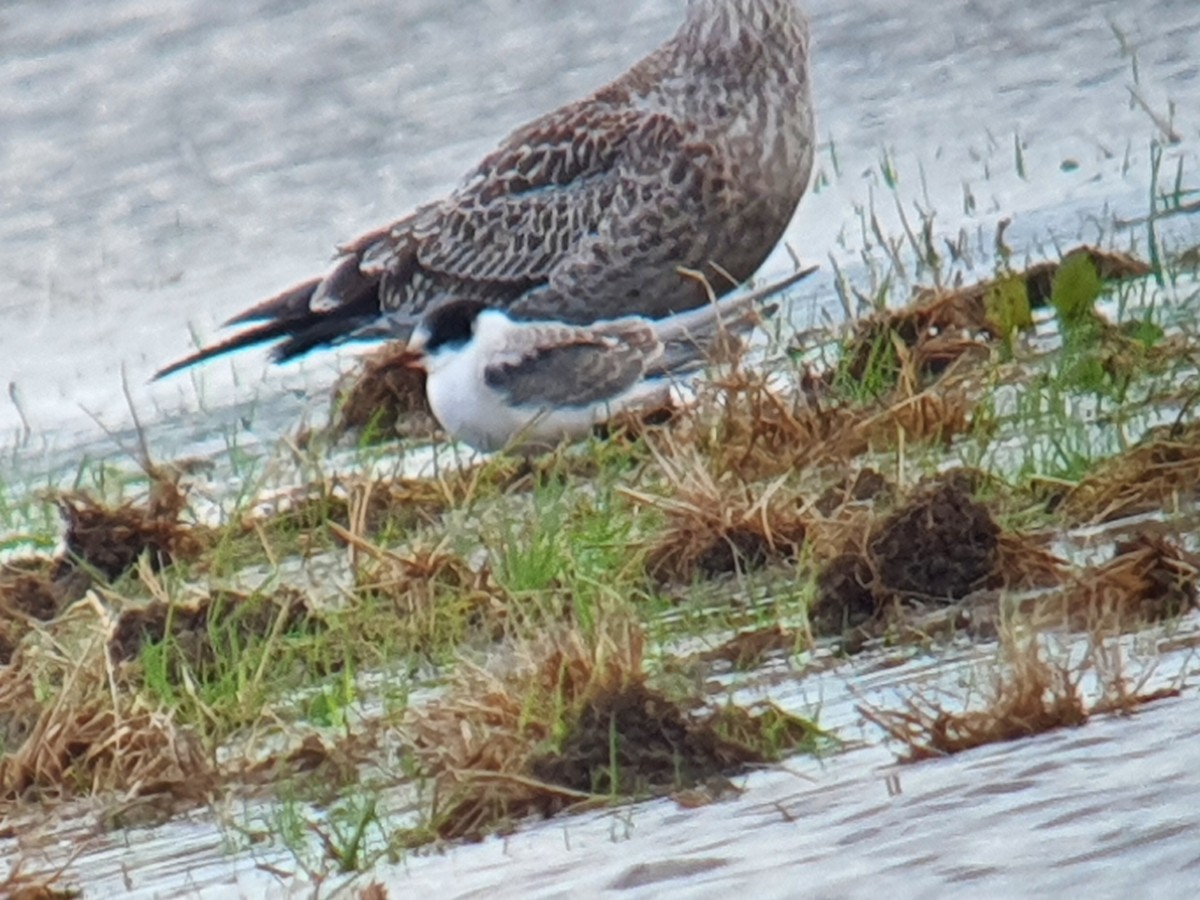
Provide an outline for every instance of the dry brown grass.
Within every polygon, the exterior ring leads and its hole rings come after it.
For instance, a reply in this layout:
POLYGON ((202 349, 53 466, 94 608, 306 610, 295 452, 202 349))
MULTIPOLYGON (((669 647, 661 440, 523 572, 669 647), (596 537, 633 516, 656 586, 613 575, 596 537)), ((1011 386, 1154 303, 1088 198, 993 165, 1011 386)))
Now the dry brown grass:
POLYGON ((1159 509, 1170 511, 1178 509, 1180 505, 1197 497, 1200 483, 1200 421, 1155 428, 1145 435, 1141 441, 1124 453, 1102 463, 1065 496, 1059 508, 1068 521, 1080 524, 1106 522, 1159 509))
POLYGON ((814 738, 812 727, 773 708, 759 714, 731 711, 695 715, 692 703, 681 705, 649 685, 643 666, 643 639, 639 628, 624 619, 608 617, 603 632, 590 640, 577 630, 558 629, 531 646, 524 646, 506 671, 499 674, 472 667, 461 668, 447 697, 410 713, 406 728, 421 764, 435 783, 435 801, 428 828, 407 836, 413 845, 435 839, 477 838, 510 829, 516 820, 531 815, 547 815, 646 793, 663 793, 771 759, 767 736, 781 752, 814 738))
POLYGON ((919 388, 906 380, 884 400, 854 424, 854 433, 860 436, 870 449, 884 449, 912 444, 948 444, 956 436, 969 432, 974 426, 973 412, 977 398, 962 377, 949 375, 932 387, 919 388))
POLYGON ((709 576, 755 568, 770 560, 794 559, 805 540, 806 526, 803 501, 781 478, 767 485, 744 484, 730 474, 714 475, 701 455, 678 449, 675 455, 655 454, 666 486, 665 494, 626 489, 622 492, 634 502, 661 511, 667 522, 646 555, 646 572, 660 582, 687 583, 700 574, 709 576))
POLYGON ((467 503, 479 488, 481 474, 452 470, 437 478, 403 478, 389 479, 331 476, 321 482, 272 498, 244 516, 239 525, 241 535, 258 535, 264 544, 270 546, 297 534, 302 538, 329 525, 347 529, 357 536, 368 537, 387 529, 394 534, 436 524, 446 510, 467 503))
POLYGON ((1106 632, 1135 629, 1151 623, 1181 616, 1197 607, 1197 581, 1200 576, 1200 561, 1166 538, 1149 534, 1142 534, 1116 545, 1112 560, 1077 573, 1064 590, 1036 603, 1036 614, 1047 623, 1061 624, 1073 629, 1106 632))
POLYGON ((712 473, 730 473, 745 482, 763 480, 825 461, 849 459, 868 449, 865 441, 851 429, 856 415, 846 408, 821 409, 815 396, 807 394, 805 381, 796 381, 797 373, 789 372, 779 379, 765 372, 735 369, 698 384, 694 403, 673 419, 654 446, 665 457, 679 450, 703 457, 712 473))
POLYGON ((113 622, 92 595, 88 601, 74 606, 63 621, 29 636, 10 666, 0 673, 0 709, 6 710, 7 751, 0 761, 0 797, 7 801, 113 792, 130 797, 158 795, 192 803, 203 799, 212 786, 212 767, 194 739, 178 728, 169 716, 126 692, 117 680, 106 649, 113 622))
MULTIPOLYGON (((882 339, 890 337, 911 351, 915 371, 923 376, 939 375, 958 360, 983 361, 991 355, 984 341, 1004 338, 1015 323, 1010 314, 1014 303, 1028 310, 1050 303, 1055 278, 1063 262, 1045 261, 1018 272, 1011 272, 967 286, 919 289, 905 307, 876 314, 858 324, 851 340, 852 351, 849 372, 859 378, 863 377, 882 339)), ((1128 255, 1083 245, 1064 254, 1063 261, 1080 253, 1088 256, 1103 281, 1117 281, 1144 277, 1153 271, 1149 265, 1128 255)))
POLYGON ((327 549, 331 534, 334 543, 352 544, 354 540, 373 541, 382 533, 394 541, 400 536, 439 526, 446 511, 464 508, 501 495, 529 489, 534 475, 523 461, 507 457, 495 457, 483 465, 469 468, 451 467, 431 477, 395 478, 331 475, 297 489, 264 498, 225 533, 225 538, 250 539, 256 552, 273 556, 279 548, 298 547, 302 556, 312 548, 327 549))
POLYGON ((1112 638, 1112 632, 1092 631, 1087 654, 1071 663, 1065 650, 1053 651, 1036 629, 1024 633, 1011 623, 1000 631, 999 659, 981 670, 982 690, 957 699, 939 691, 918 689, 910 693, 899 709, 884 709, 860 704, 859 711, 903 748, 901 758, 905 762, 949 755, 992 743, 1015 740, 1059 728, 1084 726, 1092 715, 1130 714, 1146 703, 1180 695, 1178 685, 1146 692, 1145 687, 1154 670, 1153 662, 1142 667, 1141 674, 1131 682, 1127 672, 1126 651, 1112 638), (1094 698, 1086 698, 1081 686, 1088 673, 1094 673, 1097 684, 1094 698))
POLYGON ((358 900, 389 900, 389 893, 386 887, 380 882, 375 881, 363 887, 355 889, 358 900))
POLYGON ((420 645, 426 639, 445 638, 447 627, 459 633, 469 629, 478 630, 495 638, 502 634, 509 615, 511 602, 507 594, 496 582, 488 565, 473 566, 447 548, 445 542, 434 545, 418 543, 399 551, 387 550, 334 525, 335 530, 353 549, 357 596, 385 598, 390 601, 396 615, 405 621, 407 634, 420 645))
POLYGON ((761 666, 767 658, 776 654, 792 652, 799 647, 807 645, 807 637, 802 631, 777 625, 739 633, 717 646, 696 655, 696 659, 703 663, 725 662, 739 670, 748 670, 761 666))
POLYGON ((1071 574, 1070 564, 1044 547, 1049 535, 1029 535, 1004 532, 999 536, 993 577, 988 586, 1011 591, 1023 591, 1055 587, 1062 584, 1071 574))
POLYGON ((942 443, 972 428, 973 399, 965 379, 951 376, 935 388, 922 388, 913 377, 903 377, 889 396, 860 405, 828 398, 828 388, 820 382, 795 371, 779 374, 733 369, 697 386, 695 403, 676 414, 664 429, 648 434, 653 447, 665 457, 681 451, 703 457, 712 473, 732 475, 744 482, 756 482, 825 465, 842 465, 866 453, 906 444, 942 443))
POLYGON ((82 895, 82 891, 76 887, 65 884, 65 874, 69 862, 53 871, 42 871, 32 872, 26 871, 27 857, 21 857, 10 865, 6 876, 0 883, 0 896, 9 900, 74 900, 82 895))
POLYGON ((992 743, 1015 740, 1063 727, 1079 727, 1088 721, 1088 711, 1079 687, 1083 673, 1058 660, 1049 660, 1035 636, 1019 639, 1009 632, 1003 643, 1003 663, 991 669, 979 709, 960 710, 960 705, 931 692, 916 691, 906 698, 902 708, 887 710, 860 705, 860 713, 903 747, 903 761, 913 761, 949 755, 992 743))

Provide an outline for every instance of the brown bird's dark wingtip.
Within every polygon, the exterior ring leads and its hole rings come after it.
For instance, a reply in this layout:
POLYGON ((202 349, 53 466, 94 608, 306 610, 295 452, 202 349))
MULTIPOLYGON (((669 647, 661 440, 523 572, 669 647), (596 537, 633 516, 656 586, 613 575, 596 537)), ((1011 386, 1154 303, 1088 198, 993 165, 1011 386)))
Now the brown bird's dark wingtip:
POLYGON ((198 354, 180 360, 156 371, 148 380, 151 383, 157 382, 190 366, 199 361, 198 354))
POLYGON ((286 332, 276 321, 267 323, 232 336, 224 341, 201 349, 159 370, 152 376, 151 381, 156 381, 207 360, 244 348, 285 336, 286 332))
POLYGON ((229 327, 257 322, 284 320, 290 320, 301 317, 309 313, 311 300, 322 280, 319 276, 297 284, 245 310, 222 323, 222 327, 229 327))
POLYGON ((258 323, 217 344, 202 349, 157 371, 152 380, 157 380, 212 358, 255 345, 278 341, 271 353, 273 362, 284 362, 302 355, 317 347, 334 345, 344 341, 358 339, 359 331, 379 316, 378 278, 359 274, 356 278, 344 277, 341 282, 348 290, 337 305, 326 311, 312 309, 312 298, 322 279, 316 278, 299 284, 254 306, 224 323, 228 326, 258 323))

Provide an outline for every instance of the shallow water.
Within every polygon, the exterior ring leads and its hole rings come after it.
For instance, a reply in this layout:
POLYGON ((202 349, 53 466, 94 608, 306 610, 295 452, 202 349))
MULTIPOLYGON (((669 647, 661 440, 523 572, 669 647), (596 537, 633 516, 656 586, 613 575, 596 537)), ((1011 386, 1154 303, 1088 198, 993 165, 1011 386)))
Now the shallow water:
MULTIPOLYGON (((123 459, 130 419, 123 378, 155 453, 229 457, 271 444, 307 410, 317 415, 350 350, 273 368, 256 351, 156 385, 144 383, 153 370, 189 350, 189 326, 209 340, 224 317, 321 267, 334 245, 446 189, 508 128, 615 75, 673 28, 681 4, 659 0, 588 2, 505 0, 451 5, 431 0, 345 4, 112 0, 95 5, 42 0, 0 6, 0 387, 0 443, 19 478, 35 482, 87 454, 123 459)), ((1156 896, 1191 896, 1200 880, 1197 700, 1190 692, 1139 714, 899 770, 901 795, 890 797, 885 782, 890 754, 878 745, 749 777, 741 799, 687 812, 666 802, 541 825, 512 838, 411 859, 385 876, 395 890, 547 896, 602 893, 715 895, 745 884, 766 896, 860 897, 885 885, 899 896, 930 896, 968 889, 991 897, 1053 892, 1115 897, 1152 886, 1156 896)), ((1019 256, 1040 256, 1085 239, 1144 239, 1146 226, 1116 227, 1149 212, 1152 143, 1163 135, 1129 90, 1166 118, 1173 103, 1181 143, 1165 148, 1162 180, 1197 188, 1200 157, 1200 6, 1189 0, 1012 3, 838 3, 812 2, 823 185, 805 200, 786 240, 808 261, 836 260, 853 278, 865 238, 857 209, 875 208, 887 234, 901 233, 895 204, 935 211, 938 234, 952 239, 962 227, 988 252, 997 220, 1014 218, 1006 238, 1019 256), (893 193, 880 170, 885 162, 900 175, 893 193)), ((127 833, 94 832, 87 815, 62 837, 84 842, 74 869, 90 890, 256 894, 277 884, 246 854, 225 858, 222 837, 208 817, 127 833)), ((955 669, 942 655, 897 669, 778 679, 769 695, 855 737, 858 721, 848 683, 870 696, 915 678, 952 677, 955 669)), ((805 326, 839 314, 829 266, 800 293, 794 319, 805 326)), ((1177 248, 1200 244, 1200 216, 1161 221, 1160 230, 1177 248)), ((780 252, 766 266, 775 275, 790 265, 780 252)))
MULTIPOLYGON (((863 728, 856 708, 861 702, 891 709, 909 688, 939 686, 959 696, 965 684, 987 684, 980 662, 992 659, 994 647, 967 647, 903 661, 869 654, 846 666, 801 678, 781 662, 753 675, 723 679, 734 700, 744 703, 767 695, 787 709, 812 715, 852 745, 821 760, 803 757, 738 780, 742 795, 692 810, 669 800, 526 825, 512 837, 449 848, 445 853, 415 854, 347 881, 331 876, 322 891, 379 880, 395 896, 491 897, 658 896, 718 897, 743 888, 765 897, 872 898, 884 887, 897 898, 940 896, 965 890, 987 897, 1056 896, 1124 897, 1150 890, 1156 898, 1192 897, 1200 880, 1200 850, 1193 836, 1200 825, 1200 710, 1194 674, 1186 678, 1184 695, 1147 706, 1131 718, 1100 717, 1083 726, 909 766, 897 765, 872 728, 863 728)), ((25 845, 31 861, 59 859, 68 846, 81 852, 72 870, 91 896, 308 896, 318 889, 287 851, 266 845, 229 852, 239 833, 202 812, 160 827, 115 831, 95 827, 97 813, 81 807, 76 817, 25 845)), ((1196 672, 1195 652, 1200 616, 1192 615, 1166 643, 1145 689, 1175 684, 1184 672, 1196 672)), ((271 826, 271 812, 265 803, 225 810, 228 823, 253 830, 271 826)), ((1154 638, 1144 635, 1123 642, 1140 660, 1156 655, 1154 638)))

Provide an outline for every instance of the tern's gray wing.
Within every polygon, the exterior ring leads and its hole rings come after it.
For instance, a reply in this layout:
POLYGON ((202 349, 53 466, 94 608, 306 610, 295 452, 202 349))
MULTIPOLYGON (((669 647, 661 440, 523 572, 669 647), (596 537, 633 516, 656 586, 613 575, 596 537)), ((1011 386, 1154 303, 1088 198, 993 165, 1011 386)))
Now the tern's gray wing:
POLYGON ((510 405, 542 409, 588 406, 615 398, 641 381, 648 366, 661 351, 661 345, 649 324, 638 320, 627 324, 610 323, 602 330, 546 326, 521 329, 484 372, 485 384, 501 394, 510 405))

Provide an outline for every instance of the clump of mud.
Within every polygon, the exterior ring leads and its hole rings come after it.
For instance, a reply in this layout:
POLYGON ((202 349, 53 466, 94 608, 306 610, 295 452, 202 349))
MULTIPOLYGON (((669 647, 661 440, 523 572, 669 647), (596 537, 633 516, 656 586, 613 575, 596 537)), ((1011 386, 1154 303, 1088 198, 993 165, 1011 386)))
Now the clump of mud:
POLYGON ((860 626, 875 618, 884 608, 896 602, 945 604, 958 600, 987 585, 995 570, 1001 531, 987 507, 972 496, 975 485, 970 473, 958 472, 919 489, 902 507, 873 527, 860 547, 848 550, 831 560, 817 576, 817 595, 810 618, 818 633, 837 633, 860 626))
POLYGON ((334 430, 339 434, 353 431, 368 439, 387 440, 399 437, 432 437, 439 428, 427 401, 424 371, 417 365, 418 357, 401 342, 386 345, 364 358, 357 369, 341 380, 334 390, 334 430))
POLYGON ((639 681, 632 681, 615 690, 598 692, 569 725, 566 737, 554 750, 532 757, 528 764, 530 773, 539 780, 591 794, 642 794, 652 790, 690 785, 752 761, 721 740, 714 730, 696 726, 676 703, 639 681))
POLYGON ((8 663, 25 635, 35 623, 52 621, 68 606, 83 597, 95 578, 114 582, 145 557, 152 568, 159 569, 177 560, 194 559, 202 552, 203 544, 194 530, 178 521, 186 503, 185 493, 171 480, 155 478, 145 504, 128 503, 110 508, 83 494, 62 494, 55 497, 66 524, 63 551, 54 559, 31 558, 0 565, 0 666, 8 663))
POLYGON ((178 561, 194 559, 203 551, 203 545, 192 529, 180 523, 180 517, 186 505, 186 494, 173 480, 155 479, 145 504, 125 503, 118 507, 108 507, 83 494, 61 494, 56 500, 66 524, 65 549, 53 576, 57 580, 80 568, 112 582, 129 570, 145 555, 153 569, 159 569, 178 561))
POLYGON ((54 620, 66 607, 82 598, 97 578, 109 582, 117 580, 145 557, 152 569, 160 569, 176 561, 196 559, 205 547, 196 530, 179 522, 186 500, 184 493, 173 480, 155 479, 145 504, 128 503, 110 508, 83 494, 59 494, 55 497, 66 524, 63 550, 55 559, 31 558, 0 565, 0 666, 9 663, 24 637, 35 624, 54 620))
POLYGON ((9 664, 24 636, 36 623, 49 621, 55 618, 66 604, 82 596, 87 586, 87 579, 66 578, 56 581, 52 574, 56 563, 48 559, 30 558, 0 565, 0 667, 9 664))
POLYGON ((55 582, 52 577, 53 561, 39 558, 28 558, 0 565, 0 613, 7 619, 21 617, 43 622, 53 619, 58 613, 69 593, 64 586, 55 582))
POLYGON ((1004 624, 994 591, 1043 590, 1020 603, 1021 612, 1044 626, 1105 633, 1131 629, 1183 615, 1197 607, 1200 560, 1164 537, 1145 533, 1117 543, 1110 562, 1077 570, 1042 546, 1038 537, 1001 532, 985 505, 971 497, 972 480, 962 472, 923 488, 882 522, 872 526, 859 544, 850 530, 847 550, 833 557, 817 575, 818 593, 809 617, 816 634, 858 634, 864 638, 896 626, 939 625, 936 615, 923 621, 917 613, 940 605, 959 615, 947 621, 952 630, 967 627, 976 635, 993 635, 1004 624))
POLYGON ((117 618, 108 641, 108 652, 114 663, 132 662, 138 658, 144 646, 169 640, 174 651, 172 659, 187 666, 191 677, 203 682, 218 657, 213 641, 218 638, 230 645, 243 647, 272 634, 286 634, 301 630, 314 630, 319 622, 303 596, 294 590, 283 589, 272 595, 249 595, 225 590, 201 597, 190 603, 166 603, 159 601, 124 609, 117 618))
POLYGON ((993 566, 1000 530, 987 507, 972 497, 974 485, 969 474, 957 472, 954 477, 931 485, 885 521, 868 543, 868 552, 881 582, 890 592, 923 600, 945 600, 960 599, 985 584, 993 566))
POLYGON ((467 669, 447 697, 411 714, 408 726, 418 758, 434 781, 439 802, 426 829, 407 835, 412 845, 436 839, 473 839, 510 830, 518 819, 531 815, 546 816, 622 797, 663 794, 776 758, 819 737, 812 725, 773 708, 759 713, 703 710, 697 701, 681 702, 652 687, 642 667, 642 636, 632 625, 609 624, 601 635, 589 640, 577 631, 560 632, 532 650, 503 675, 467 669))

